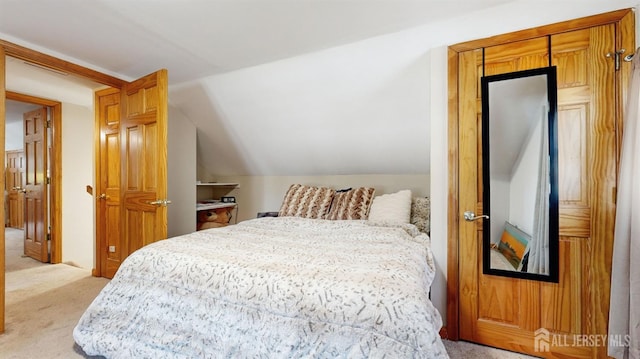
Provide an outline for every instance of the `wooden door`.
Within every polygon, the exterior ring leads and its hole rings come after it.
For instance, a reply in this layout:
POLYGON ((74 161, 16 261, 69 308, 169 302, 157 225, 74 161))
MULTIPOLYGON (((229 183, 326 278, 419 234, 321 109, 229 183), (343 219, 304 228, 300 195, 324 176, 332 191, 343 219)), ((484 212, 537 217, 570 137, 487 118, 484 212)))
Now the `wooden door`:
MULTIPOLYGON (((615 211, 614 194, 616 185, 617 141, 617 112, 620 89, 613 59, 606 56, 616 50, 616 24, 610 24, 484 48, 484 71, 488 75, 548 66, 548 46, 551 41, 552 61, 558 72, 558 132, 560 212, 559 283, 548 283, 482 274, 482 222, 459 221, 457 230, 459 234, 459 334, 461 339, 543 357, 606 358, 606 346, 575 343, 586 335, 606 335, 611 251, 615 211)), ((458 125, 459 217, 466 209, 482 214, 481 108, 479 81, 482 74, 482 49, 460 52, 458 61, 459 81, 458 125)))
MULTIPOLYGON (((473 222, 461 221, 460 226, 461 239, 460 264, 461 277, 460 286, 466 290, 461 298, 461 316, 460 335, 462 339, 495 346, 503 346, 505 342, 530 342, 532 332, 538 328, 540 305, 539 283, 533 281, 486 275, 482 274, 483 263, 482 252, 483 229, 487 222, 477 221, 473 222)), ((475 50, 464 54, 460 71, 464 71, 465 87, 472 87, 476 89, 469 97, 461 123, 460 139, 461 151, 460 179, 464 186, 460 200, 461 209, 482 213, 482 173, 481 92, 478 86, 483 70, 483 54, 481 50, 475 50)), ((547 38, 540 38, 486 48, 484 55, 484 74, 489 75, 545 67, 549 64, 547 38)))
POLYGON ((48 242, 47 205, 48 200, 47 195, 48 188, 47 163, 47 108, 41 108, 24 114, 24 146, 26 166, 25 181, 25 204, 24 254, 42 262, 49 262, 48 242))
POLYGON ((161 70, 125 85, 121 93, 120 145, 121 151, 121 212, 123 249, 121 249, 123 258, 145 245, 166 238, 167 234, 167 123, 168 99, 167 70, 161 70))
POLYGON ((120 103, 121 94, 119 89, 112 88, 96 92, 97 113, 96 118, 99 134, 96 163, 97 178, 96 183, 96 216, 97 262, 100 275, 112 279, 126 253, 121 242, 120 229, 120 176, 120 118, 121 114, 120 103))
POLYGON ((23 150, 6 151, 6 177, 7 201, 7 226, 13 228, 24 229, 24 195, 23 188, 25 181, 25 159, 23 150))

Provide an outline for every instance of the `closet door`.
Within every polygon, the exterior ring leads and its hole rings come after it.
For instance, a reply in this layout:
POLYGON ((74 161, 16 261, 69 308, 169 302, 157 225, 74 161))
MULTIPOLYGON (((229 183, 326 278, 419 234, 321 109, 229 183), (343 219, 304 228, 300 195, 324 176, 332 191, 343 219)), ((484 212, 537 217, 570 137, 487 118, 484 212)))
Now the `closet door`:
POLYGON ((574 334, 606 334, 610 267, 607 262, 611 257, 615 205, 613 195, 616 183, 616 87, 614 62, 605 55, 615 50, 615 25, 611 24, 484 48, 484 57, 481 49, 459 53, 458 151, 459 189, 459 217, 465 210, 474 210, 477 215, 482 213, 482 189, 481 94, 479 86, 482 74, 491 75, 549 66, 549 41, 551 42, 552 64, 558 67, 558 131, 560 216, 559 283, 548 283, 482 274, 482 221, 458 221, 459 245, 459 333, 461 339, 538 356, 585 358, 601 357, 606 351, 606 347, 574 345, 574 334), (562 343, 552 340, 561 337, 562 343))

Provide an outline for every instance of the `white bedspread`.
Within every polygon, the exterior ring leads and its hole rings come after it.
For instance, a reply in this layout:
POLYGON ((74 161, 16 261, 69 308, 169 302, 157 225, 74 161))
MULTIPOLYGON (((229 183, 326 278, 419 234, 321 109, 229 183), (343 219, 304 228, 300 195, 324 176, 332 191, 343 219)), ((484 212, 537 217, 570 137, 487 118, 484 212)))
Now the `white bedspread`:
POLYGON ((74 330, 74 339, 88 355, 102 355, 108 358, 373 358, 440 358, 448 356, 438 334, 442 324, 441 317, 428 298, 429 287, 434 277, 434 267, 429 246, 429 238, 412 226, 375 226, 366 221, 331 221, 287 217, 273 218, 267 217, 242 222, 237 225, 197 232, 154 243, 135 252, 126 259, 115 276, 85 312, 74 330))

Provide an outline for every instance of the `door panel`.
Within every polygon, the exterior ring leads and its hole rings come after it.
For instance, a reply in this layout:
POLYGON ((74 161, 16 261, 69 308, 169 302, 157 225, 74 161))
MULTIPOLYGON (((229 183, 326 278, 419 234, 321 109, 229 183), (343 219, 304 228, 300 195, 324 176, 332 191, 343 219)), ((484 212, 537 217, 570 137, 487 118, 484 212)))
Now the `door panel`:
POLYGON ((459 216, 468 209, 482 214, 481 94, 479 84, 481 76, 544 67, 549 65, 549 41, 551 42, 552 60, 558 71, 558 120, 559 194, 560 206, 559 283, 550 283, 486 275, 482 274, 482 222, 459 221, 459 331, 461 339, 545 357, 593 358, 606 353, 606 347, 573 346, 574 335, 606 334, 610 265, 606 259, 611 257, 615 205, 613 195, 616 183, 616 82, 614 62, 604 55, 615 49, 615 25, 611 24, 484 48, 484 54, 480 49, 461 52, 458 58, 459 120, 458 124, 459 216), (565 346, 551 346, 550 352, 536 352, 534 346, 535 331, 542 328, 559 335, 567 334, 565 346))
POLYGON ((161 70, 126 85, 121 94, 122 115, 120 129, 122 201, 122 228, 125 256, 147 244, 167 238, 167 216, 166 203, 156 201, 166 200, 167 188, 167 70, 161 70))
POLYGON ((49 262, 47 213, 47 142, 47 108, 41 108, 24 114, 24 147, 26 164, 25 183, 25 198, 24 202, 25 212, 24 247, 24 254, 42 262, 49 262))
POLYGON ((97 249, 98 275, 112 278, 122 262, 128 255, 145 245, 167 237, 167 213, 166 209, 167 179, 167 70, 161 70, 127 84, 121 89, 109 89, 95 93, 98 104, 96 118, 99 124, 98 157, 98 204, 97 249))
POLYGON ((24 151, 20 150, 15 150, 11 151, 7 151, 6 175, 7 201, 7 222, 8 227, 20 229, 24 229, 24 194, 23 189, 25 181, 25 162, 24 151))
POLYGON ((97 196, 97 218, 96 237, 98 241, 98 252, 97 259, 100 275, 109 278, 113 278, 123 258, 123 248, 121 244, 120 227, 120 146, 120 119, 121 113, 120 102, 121 94, 119 89, 107 89, 96 92, 97 116, 99 135, 99 142, 97 164, 98 179, 96 188, 97 196))

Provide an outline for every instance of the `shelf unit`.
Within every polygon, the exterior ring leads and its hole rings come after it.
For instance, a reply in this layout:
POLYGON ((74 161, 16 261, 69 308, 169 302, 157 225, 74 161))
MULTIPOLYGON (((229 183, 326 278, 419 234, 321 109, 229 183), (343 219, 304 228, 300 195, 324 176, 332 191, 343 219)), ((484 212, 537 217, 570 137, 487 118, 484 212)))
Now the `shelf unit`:
POLYGON ((198 190, 197 193, 197 198, 196 198, 198 202, 208 200, 217 199, 240 187, 239 183, 217 182, 197 182, 196 186, 198 190))
POLYGON ((201 182, 199 181, 196 183, 197 193, 196 212, 230 208, 230 210, 235 210, 235 223, 237 223, 238 208, 238 204, 233 202, 219 202, 220 197, 225 195, 241 186, 237 183, 221 182, 201 182))

